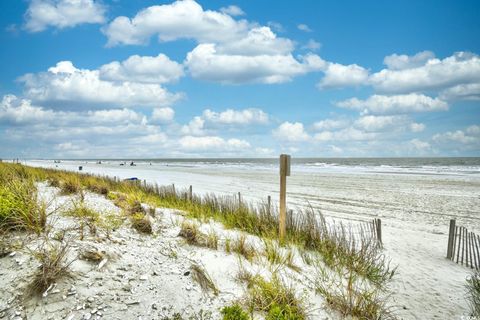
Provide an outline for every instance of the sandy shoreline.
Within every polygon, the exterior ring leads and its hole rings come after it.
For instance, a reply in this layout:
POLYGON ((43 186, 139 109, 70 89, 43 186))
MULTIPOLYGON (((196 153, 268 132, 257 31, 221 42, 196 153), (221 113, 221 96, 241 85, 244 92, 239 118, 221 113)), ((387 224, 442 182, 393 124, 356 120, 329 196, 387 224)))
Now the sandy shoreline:
MULTIPOLYGON (((307 204, 322 211, 326 216, 350 220, 364 220, 376 217, 382 218, 385 252, 398 267, 398 275, 392 284, 394 301, 398 307, 397 314, 405 319, 459 318, 468 312, 464 289, 465 279, 469 274, 470 270, 445 259, 449 218, 456 218, 458 225, 463 225, 476 232, 480 232, 480 180, 475 176, 453 176, 386 174, 316 173, 294 173, 288 180, 288 202, 291 207, 301 207, 307 204)), ((271 195, 273 200, 278 197, 278 176, 276 170, 247 172, 233 168, 222 169, 214 168, 159 167, 144 165, 136 167, 88 164, 83 163, 83 172, 128 178, 134 176, 151 183, 168 184, 174 183, 178 189, 193 185, 194 192, 201 193, 211 192, 229 194, 241 192, 243 198, 252 201, 260 201, 271 195)), ((79 163, 60 163, 58 169, 77 171, 79 163)), ((28 162, 31 166, 55 167, 54 163, 38 162, 28 162)))

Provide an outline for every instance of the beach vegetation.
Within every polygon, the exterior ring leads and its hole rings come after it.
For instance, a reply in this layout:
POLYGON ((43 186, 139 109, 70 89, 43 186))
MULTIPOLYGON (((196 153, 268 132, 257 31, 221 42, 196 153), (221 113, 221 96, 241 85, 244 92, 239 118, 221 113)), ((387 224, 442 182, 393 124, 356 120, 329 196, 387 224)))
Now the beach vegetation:
POLYGON ((230 245, 230 250, 242 256, 248 260, 248 261, 252 261, 257 255, 258 257, 258 253, 256 249, 253 245, 248 242, 246 236, 242 234, 236 238, 230 245))
POLYGON ((471 316, 474 317, 480 318, 480 271, 477 270, 477 271, 472 274, 467 280, 467 296, 470 307, 471 312, 471 316))
POLYGON ((37 190, 33 180, 27 177, 23 178, 18 177, 6 178, 4 176, 4 180, 0 184, 0 229, 5 230, 23 230, 32 231, 39 234, 45 229, 47 217, 47 213, 46 204, 41 202, 38 198, 37 190))
POLYGON ((266 319, 290 319, 301 320, 306 319, 306 312, 302 300, 296 294, 294 288, 284 283, 284 282, 277 273, 273 273, 271 279, 267 280, 260 275, 256 275, 250 278, 247 283, 247 293, 246 304, 253 310, 263 312, 267 315, 266 319))
POLYGON ((241 306, 237 303, 236 303, 229 306, 226 306, 221 309, 222 319, 225 320, 247 320, 251 319, 248 313, 243 310, 241 306))
POLYGON ((215 296, 219 295, 219 291, 217 287, 212 279, 204 267, 203 267, 198 264, 192 264, 190 269, 193 278, 200 286, 204 292, 207 292, 212 291, 215 296))
POLYGON ((63 243, 53 245, 46 240, 36 249, 36 250, 30 252, 33 256, 40 264, 39 268, 33 276, 31 283, 27 287, 27 295, 30 296, 44 293, 50 286, 59 281, 60 278, 69 275, 69 266, 73 261, 68 262, 67 259, 70 248, 68 242, 61 242, 63 243))

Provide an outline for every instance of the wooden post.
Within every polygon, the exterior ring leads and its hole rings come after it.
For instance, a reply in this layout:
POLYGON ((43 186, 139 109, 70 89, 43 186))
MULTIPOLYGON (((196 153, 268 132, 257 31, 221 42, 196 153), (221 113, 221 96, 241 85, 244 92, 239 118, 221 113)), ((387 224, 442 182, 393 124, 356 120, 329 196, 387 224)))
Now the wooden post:
POLYGON ((238 203, 240 209, 242 205, 241 198, 241 192, 238 192, 238 203))
POLYGON ((452 259, 453 254, 453 250, 455 233, 455 228, 456 222, 455 218, 450 220, 449 233, 447 249, 447 257, 448 259, 452 259))
POLYGON ((272 196, 268 195, 267 200, 267 206, 268 212, 270 215, 271 211, 271 197, 272 196))
POLYGON ((189 187, 189 200, 192 201, 193 199, 193 188, 191 184, 189 187))
POLYGON ((147 184, 146 180, 144 178, 143 183, 144 188, 146 188, 147 184))
POLYGON ((290 156, 283 153, 280 157, 280 199, 279 228, 279 235, 280 241, 284 240, 286 232, 286 177, 290 175, 290 156))
POLYGON ((460 262, 459 261, 459 258, 461 242, 461 227, 457 226, 456 229, 456 234, 458 238, 457 254, 456 263, 460 262))
POLYGON ((376 219, 376 226, 377 240, 378 240, 381 245, 382 243, 382 238, 381 223, 381 219, 376 219))
POLYGON ((175 184, 172 184, 172 189, 173 195, 176 199, 176 195, 175 184))

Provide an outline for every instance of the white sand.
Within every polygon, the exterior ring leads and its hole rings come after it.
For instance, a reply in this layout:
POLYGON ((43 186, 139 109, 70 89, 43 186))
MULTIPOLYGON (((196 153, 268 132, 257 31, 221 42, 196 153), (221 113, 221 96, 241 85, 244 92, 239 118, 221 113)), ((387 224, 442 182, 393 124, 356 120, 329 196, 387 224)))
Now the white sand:
MULTIPOLYGON (((184 218, 182 212, 168 209, 157 209, 153 219, 154 235, 140 235, 126 223, 112 234, 112 240, 99 241, 87 232, 83 241, 79 240, 78 231, 69 231, 71 248, 68 259, 73 261, 83 249, 93 247, 106 253, 108 260, 100 271, 97 264, 78 259, 70 265, 71 278, 64 278, 53 287, 45 297, 25 301, 20 297, 39 264, 23 250, 0 259, 0 318, 17 319, 160 319, 178 312, 186 320, 192 315, 198 315, 201 310, 212 313, 213 319, 219 319, 221 308, 244 297, 246 286, 233 279, 239 269, 239 261, 247 269, 267 277, 271 274, 272 266, 265 260, 256 260, 252 263, 237 255, 224 253, 224 238, 236 239, 241 233, 231 230, 226 230, 216 222, 202 224, 201 230, 206 233, 213 229, 219 235, 220 243, 219 250, 191 246, 178 236, 180 223, 184 218), (188 272, 193 263, 200 265, 207 271, 219 290, 218 296, 203 291, 188 272)), ((310 319, 340 319, 323 308, 323 300, 316 294, 312 283, 313 267, 306 266, 297 254, 294 262, 304 271, 298 272, 285 268, 279 271, 285 281, 293 286, 305 302, 310 319)), ((56 211, 49 218, 49 225, 53 226, 52 234, 72 225, 74 219, 60 215, 75 200, 75 196, 59 196, 58 189, 39 184, 39 191, 42 199, 50 203, 49 212, 56 211)), ((119 211, 112 202, 98 195, 86 192, 85 205, 103 213, 119 211)), ((255 236, 248 236, 247 240, 259 249, 263 242, 255 236)), ((35 248, 39 240, 32 240, 26 247, 35 248)), ((262 319, 259 314, 255 319, 262 319)))
MULTIPOLYGON (((408 319, 458 318, 468 314, 464 285, 470 270, 445 259, 449 218, 457 218, 457 225, 467 226, 472 231, 480 232, 480 179, 477 175, 469 176, 375 173, 317 173, 295 172, 292 167, 292 176, 288 178, 288 204, 292 207, 310 205, 320 210, 327 216, 350 220, 362 220, 378 217, 382 218, 385 252, 398 267, 398 274, 392 285, 395 291, 393 297, 398 306, 397 313, 401 318, 408 319)), ((151 183, 167 184, 174 183, 179 189, 193 184, 194 192, 202 193, 209 192, 232 194, 240 191, 245 199, 254 201, 263 200, 270 194, 274 200, 278 197, 278 176, 275 170, 257 170, 247 171, 236 168, 211 168, 171 167, 143 164, 133 167, 121 167, 116 164, 101 164, 68 162, 59 164, 57 168, 78 171, 78 165, 83 165, 85 172, 128 178, 134 176, 151 183)), ((29 165, 56 167, 53 162, 28 162, 29 165)))

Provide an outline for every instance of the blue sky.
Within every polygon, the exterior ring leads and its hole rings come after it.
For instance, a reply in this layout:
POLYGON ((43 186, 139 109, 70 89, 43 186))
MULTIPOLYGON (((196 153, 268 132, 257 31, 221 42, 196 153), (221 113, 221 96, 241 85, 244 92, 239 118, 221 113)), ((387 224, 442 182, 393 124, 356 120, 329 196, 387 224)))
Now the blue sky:
POLYGON ((406 156, 480 156, 480 4, 476 1, 235 1, 182 1, 9 0, 0 2, 0 42, 0 158, 237 157, 271 157, 285 152, 297 156, 327 157, 406 156))

